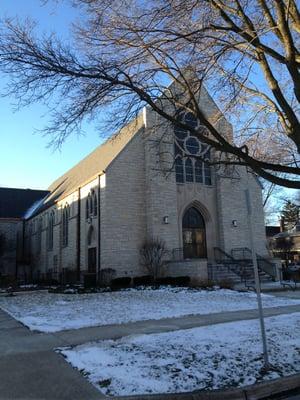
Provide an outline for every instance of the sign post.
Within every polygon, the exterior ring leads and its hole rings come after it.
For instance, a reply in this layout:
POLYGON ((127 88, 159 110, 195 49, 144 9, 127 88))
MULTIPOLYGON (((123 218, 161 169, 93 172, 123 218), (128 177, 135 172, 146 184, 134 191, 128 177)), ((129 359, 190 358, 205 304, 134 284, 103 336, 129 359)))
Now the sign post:
POLYGON ((262 340, 263 347, 264 365, 264 369, 269 369, 270 365, 268 356, 268 352, 264 320, 262 304, 261 295, 259 276, 255 244, 253 236, 252 219, 252 210, 249 192, 248 187, 245 191, 246 202, 247 206, 247 214, 249 230, 250 238, 250 242, 252 257, 253 268, 254 270, 255 285, 257 297, 258 308, 260 325, 262 340))

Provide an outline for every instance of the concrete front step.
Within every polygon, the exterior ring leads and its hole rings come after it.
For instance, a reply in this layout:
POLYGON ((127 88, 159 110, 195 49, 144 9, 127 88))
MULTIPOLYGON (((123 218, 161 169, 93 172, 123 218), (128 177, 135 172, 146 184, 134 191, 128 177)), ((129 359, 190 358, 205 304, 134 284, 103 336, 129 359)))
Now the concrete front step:
MULTIPOLYGON (((241 276, 238 272, 234 272, 234 266, 232 266, 221 264, 208 264, 208 271, 209 279, 217 283, 221 281, 228 280, 232 281, 234 283, 238 283, 248 281, 254 281, 254 272, 251 266, 245 267, 243 270, 243 275, 241 276)), ((259 277, 261 282, 268 282, 272 281, 272 277, 268 276, 264 271, 260 270, 259 273, 259 277)))

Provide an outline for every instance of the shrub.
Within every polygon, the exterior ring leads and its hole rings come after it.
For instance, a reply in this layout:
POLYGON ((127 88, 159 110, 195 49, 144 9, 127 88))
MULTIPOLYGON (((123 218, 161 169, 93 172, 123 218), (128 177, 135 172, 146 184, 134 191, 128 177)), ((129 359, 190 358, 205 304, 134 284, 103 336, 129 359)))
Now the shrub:
POLYGON ((91 288, 96 286, 96 273, 85 273, 83 277, 84 283, 84 288, 91 288))
POLYGON ((126 288, 130 287, 131 283, 131 277, 118 277, 120 278, 116 278, 111 281, 111 286, 113 289, 117 289, 126 288))
POLYGON ((133 279, 133 285, 135 286, 148 285, 152 285, 154 281, 152 276, 150 275, 143 275, 145 276, 141 276, 135 277, 133 279))
POLYGON ((174 277, 174 284, 178 286, 188 286, 190 284, 191 278, 188 276, 177 276, 179 277, 174 277))
POLYGON ((115 276, 116 274, 116 270, 111 268, 105 268, 100 270, 99 281, 100 286, 107 286, 111 284, 111 282, 115 276))
POLYGON ((190 286, 194 288, 212 288, 216 285, 215 284, 212 280, 208 279, 202 279, 194 277, 191 281, 190 286))
POLYGON ((168 254, 164 240, 158 239, 153 239, 145 242, 142 246, 140 250, 141 259, 141 263, 148 271, 156 282, 157 278, 158 279, 162 272, 163 267, 165 262, 165 258, 168 254))
POLYGON ((164 285, 181 286, 188 286, 191 280, 189 276, 180 276, 172 277, 168 276, 157 279, 156 283, 164 285))
POLYGON ((234 282, 230 279, 223 279, 219 281, 218 284, 219 287, 225 289, 233 289, 234 285, 234 282))

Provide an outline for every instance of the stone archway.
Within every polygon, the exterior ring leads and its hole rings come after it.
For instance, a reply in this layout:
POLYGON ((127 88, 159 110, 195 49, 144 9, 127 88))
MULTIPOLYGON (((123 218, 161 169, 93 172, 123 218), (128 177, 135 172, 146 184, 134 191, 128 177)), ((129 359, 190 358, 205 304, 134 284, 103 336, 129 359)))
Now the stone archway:
POLYGON ((207 258, 206 231, 205 222, 204 218, 198 209, 192 205, 185 212, 182 219, 182 226, 183 248, 183 254, 185 259, 198 258, 207 258))

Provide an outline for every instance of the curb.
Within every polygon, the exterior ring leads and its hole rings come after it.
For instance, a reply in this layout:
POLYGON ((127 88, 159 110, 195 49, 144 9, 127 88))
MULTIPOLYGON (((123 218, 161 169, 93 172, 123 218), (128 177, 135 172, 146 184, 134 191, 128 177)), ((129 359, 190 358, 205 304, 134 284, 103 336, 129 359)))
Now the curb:
POLYGON ((182 393, 155 394, 151 395, 118 396, 114 397, 119 400, 187 400, 251 400, 268 399, 269 397, 300 388, 300 373, 294 375, 278 379, 268 381, 240 388, 223 390, 203 391, 198 391, 182 393))

